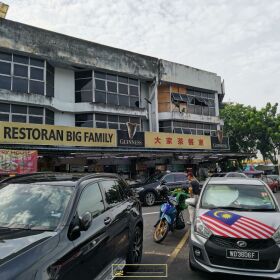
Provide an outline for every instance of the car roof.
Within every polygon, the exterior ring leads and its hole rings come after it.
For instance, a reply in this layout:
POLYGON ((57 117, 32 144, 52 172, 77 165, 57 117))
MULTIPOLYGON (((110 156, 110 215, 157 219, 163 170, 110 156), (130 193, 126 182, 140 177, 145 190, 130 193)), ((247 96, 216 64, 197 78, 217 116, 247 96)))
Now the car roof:
POLYGON ((207 184, 235 184, 242 185, 264 185, 264 184, 261 180, 253 178, 248 178, 230 177, 211 177, 208 182, 207 184))
POLYGON ((5 179, 0 182, 2 184, 42 184, 46 183, 49 185, 53 185, 70 186, 74 187, 80 182, 92 179, 98 179, 102 178, 104 179, 109 178, 113 178, 117 179, 120 177, 116 174, 106 173, 64 173, 54 172, 46 173, 42 172, 42 173, 38 172, 33 174, 19 175, 14 177, 10 177, 5 179))

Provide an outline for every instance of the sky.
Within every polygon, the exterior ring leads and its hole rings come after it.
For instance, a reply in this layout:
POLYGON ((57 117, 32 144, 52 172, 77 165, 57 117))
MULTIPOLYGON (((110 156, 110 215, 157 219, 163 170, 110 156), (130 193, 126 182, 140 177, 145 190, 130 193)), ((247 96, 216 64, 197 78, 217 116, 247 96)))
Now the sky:
POLYGON ((236 102, 254 106, 260 108, 268 102, 275 103, 280 101, 280 0, 274 0, 132 0, 44 0, 1 0, 10 6, 7 19, 16 21, 76 37, 119 48, 172 61, 216 73, 224 79, 226 93, 224 101, 236 102))

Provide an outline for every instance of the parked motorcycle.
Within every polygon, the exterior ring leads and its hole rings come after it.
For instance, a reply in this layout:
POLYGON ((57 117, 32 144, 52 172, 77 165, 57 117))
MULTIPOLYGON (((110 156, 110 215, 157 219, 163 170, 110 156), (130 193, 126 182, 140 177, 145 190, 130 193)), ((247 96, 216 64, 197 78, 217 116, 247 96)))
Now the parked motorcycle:
POLYGON ((160 206, 160 212, 159 219, 156 224, 153 236, 154 242, 158 243, 162 242, 166 237, 169 231, 174 231, 175 229, 179 230, 184 228, 185 224, 182 212, 182 210, 186 208, 185 199, 189 197, 186 193, 180 190, 175 190, 169 196, 169 190, 166 186, 162 186, 157 189, 163 197, 167 201, 160 206))

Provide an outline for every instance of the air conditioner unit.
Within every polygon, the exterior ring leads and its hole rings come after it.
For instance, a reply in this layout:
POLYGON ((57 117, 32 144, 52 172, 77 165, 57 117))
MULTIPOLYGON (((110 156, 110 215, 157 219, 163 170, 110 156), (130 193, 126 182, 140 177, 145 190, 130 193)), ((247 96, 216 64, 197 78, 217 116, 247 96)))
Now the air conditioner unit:
POLYGON ((185 103, 180 103, 179 106, 179 111, 182 113, 187 113, 187 104, 185 103))

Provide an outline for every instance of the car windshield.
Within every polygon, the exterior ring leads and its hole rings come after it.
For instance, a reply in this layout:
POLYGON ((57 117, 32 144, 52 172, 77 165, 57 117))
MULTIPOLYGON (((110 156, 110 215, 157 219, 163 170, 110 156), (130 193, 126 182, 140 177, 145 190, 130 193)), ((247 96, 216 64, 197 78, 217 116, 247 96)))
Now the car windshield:
POLYGON ((248 185, 226 184, 209 184, 205 189, 202 195, 201 204, 201 208, 208 209, 212 209, 219 208, 244 211, 276 211, 276 206, 270 194, 264 185, 248 185))
POLYGON ((73 189, 72 187, 57 186, 53 185, 27 184, 8 184, 0 189, 0 227, 17 228, 44 230, 55 230, 59 223, 69 202, 73 189))
POLYGON ((146 180, 145 183, 148 184, 156 182, 162 179, 162 177, 166 174, 160 173, 153 175, 146 180))

